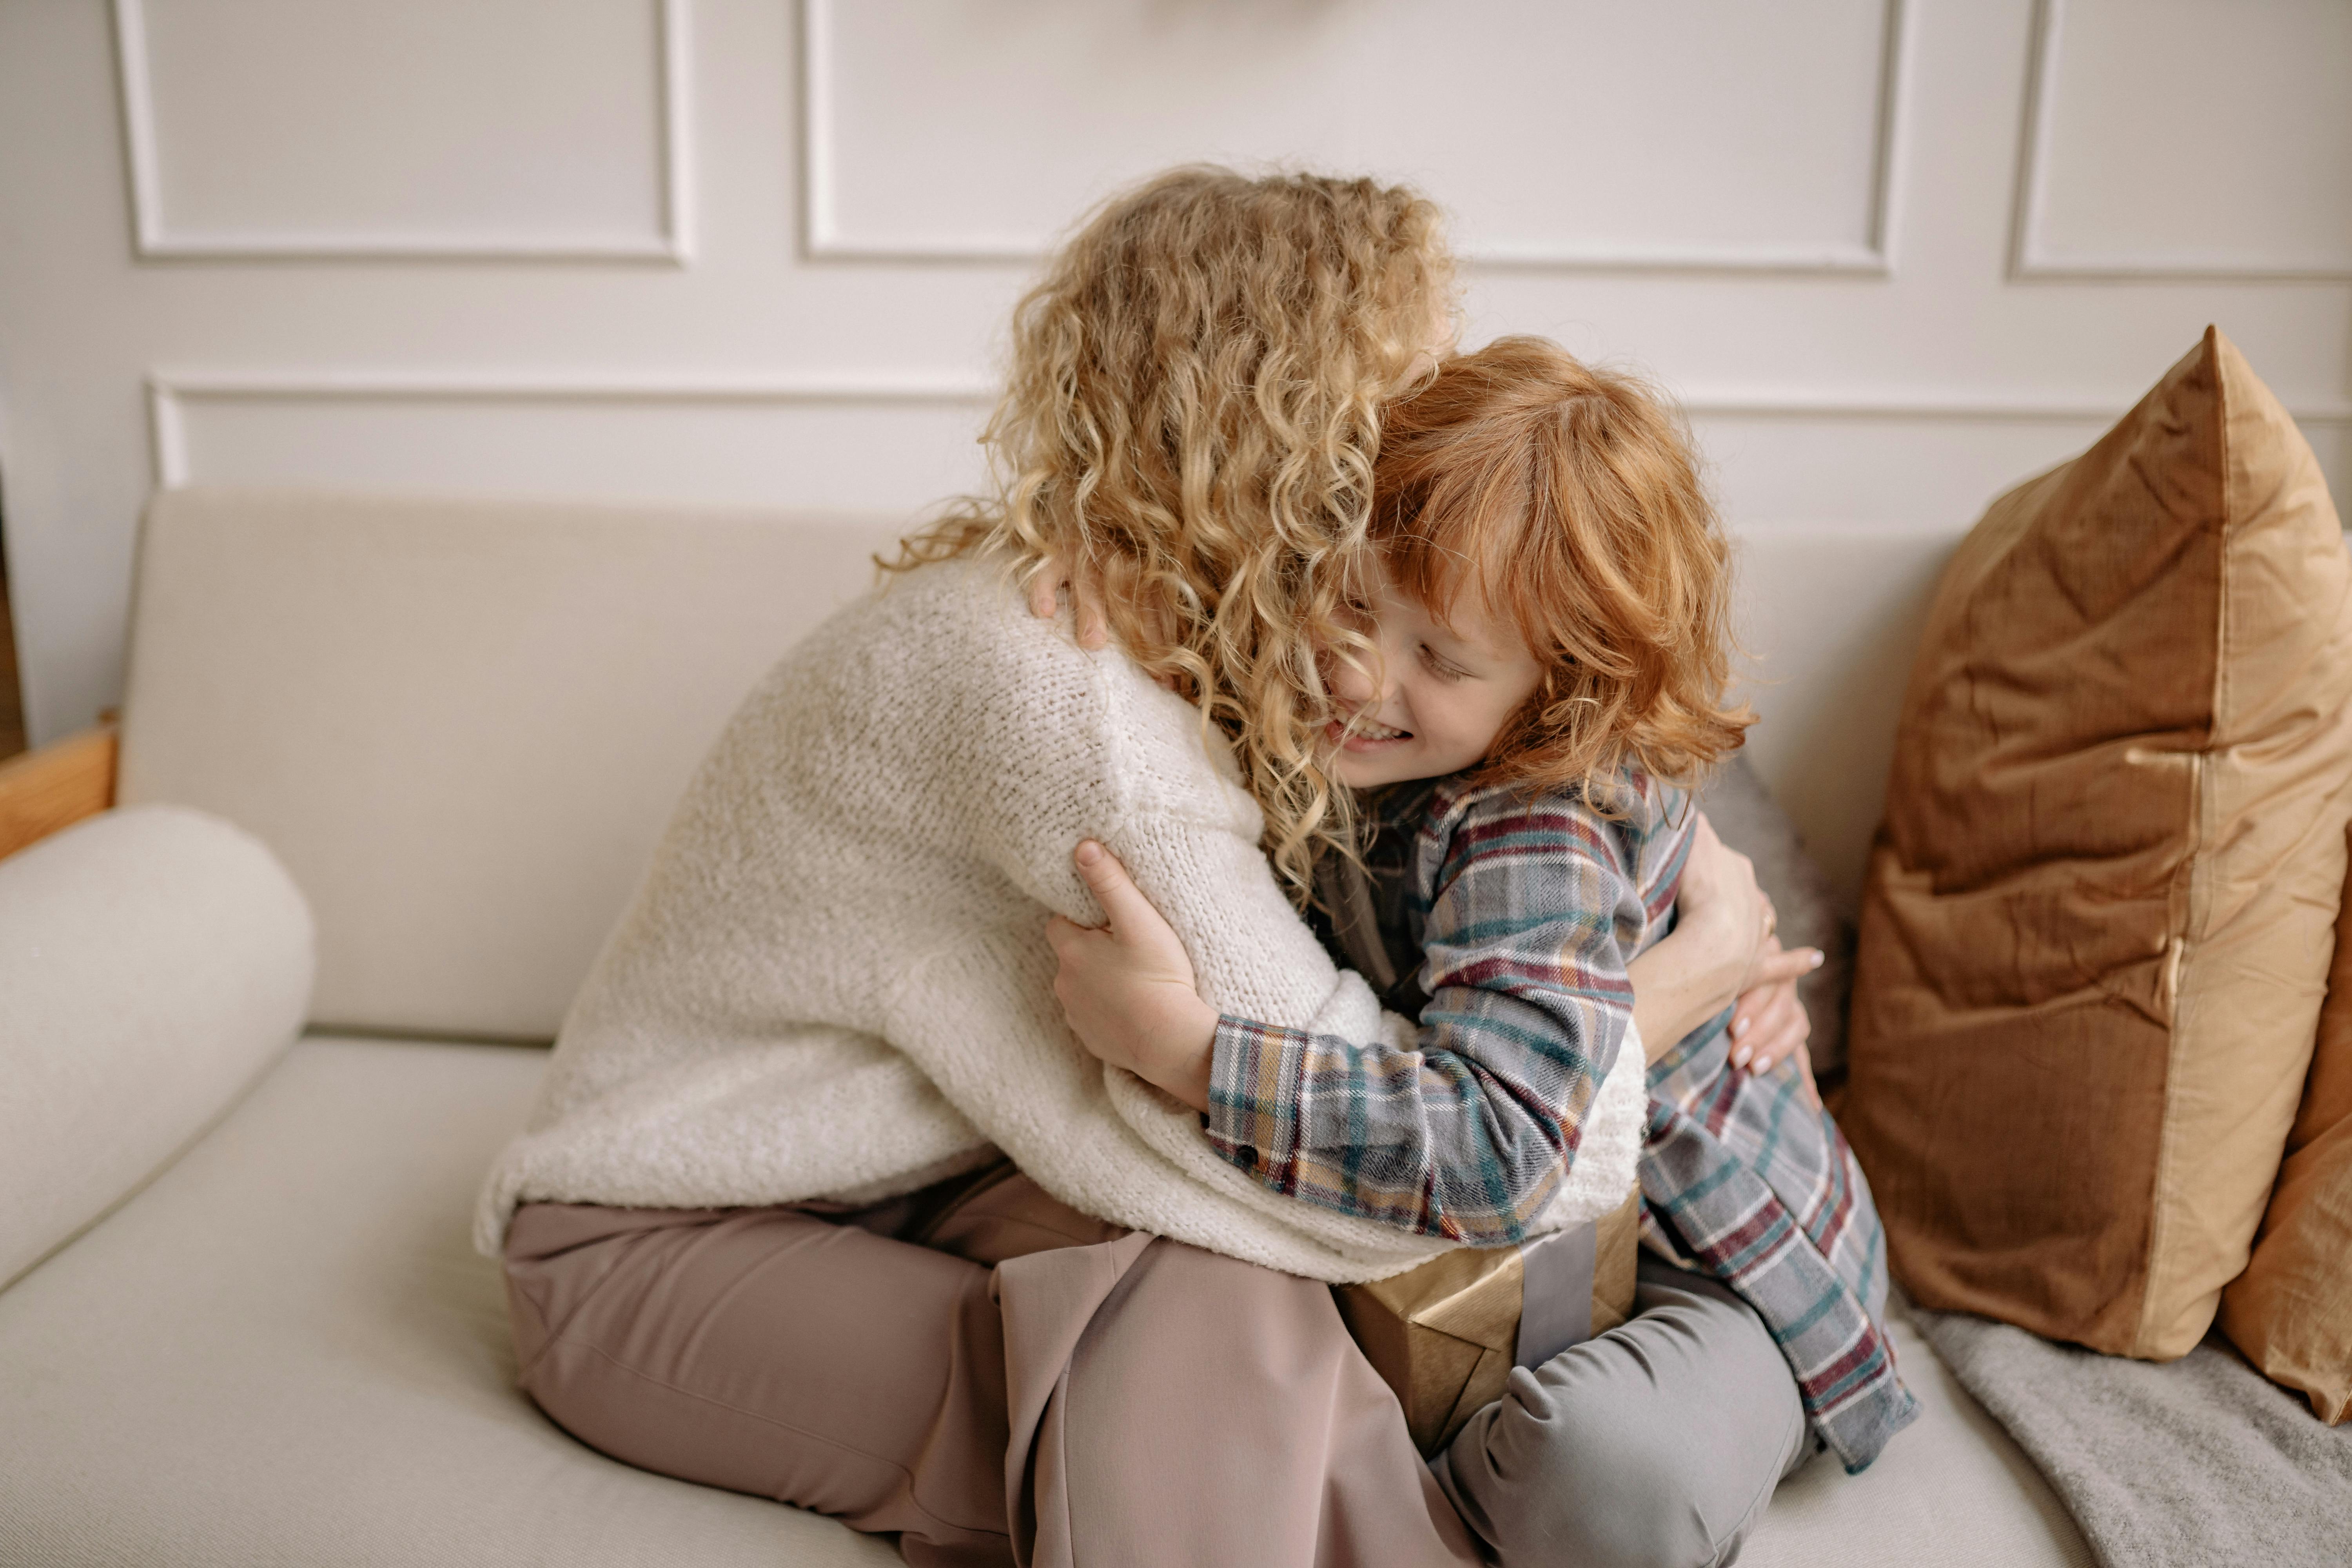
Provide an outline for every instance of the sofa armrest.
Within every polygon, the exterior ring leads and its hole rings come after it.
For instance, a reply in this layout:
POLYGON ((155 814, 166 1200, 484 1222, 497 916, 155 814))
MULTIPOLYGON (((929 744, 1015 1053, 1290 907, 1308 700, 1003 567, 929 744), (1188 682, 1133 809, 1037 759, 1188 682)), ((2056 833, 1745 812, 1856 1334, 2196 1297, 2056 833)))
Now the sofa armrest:
POLYGON ((77 734, 0 763, 0 858, 9 856, 26 846, 111 806, 114 795, 118 747, 115 729, 110 724, 77 734))
POLYGON ((275 857, 255 838, 223 821, 184 807, 149 805, 103 813, 0 861, 0 1288, 13 1281, 110 1211, 203 1134, 272 1065, 299 1032, 308 1011, 315 955, 308 905, 275 857))

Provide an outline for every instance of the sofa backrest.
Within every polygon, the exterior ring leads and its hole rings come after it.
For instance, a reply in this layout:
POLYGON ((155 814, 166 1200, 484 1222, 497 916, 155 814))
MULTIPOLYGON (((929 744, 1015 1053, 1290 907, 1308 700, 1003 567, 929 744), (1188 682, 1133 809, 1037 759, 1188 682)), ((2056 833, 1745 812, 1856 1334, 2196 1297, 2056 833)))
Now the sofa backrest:
MULTIPOLYGON (((118 798, 194 805, 243 826, 273 846, 311 902, 320 931, 315 1022, 403 1032, 530 1039, 551 1037, 572 994, 641 874, 674 803, 740 696, 796 637, 874 581, 870 554, 896 539, 907 520, 660 507, 185 489, 156 497, 141 540, 118 798)), ((1841 883, 1855 883, 1881 792, 1917 609, 1951 539, 1849 532, 1754 535, 1742 542, 1742 638, 1758 658, 1756 763, 1841 883)))
POLYGON ((587 965, 639 878, 672 805, 737 701, 791 641, 873 581, 871 553, 895 539, 905 520, 187 489, 157 495, 144 522, 132 616, 118 799, 192 804, 247 827, 275 849, 311 902, 320 935, 315 1022, 474 1037, 551 1038, 587 965))
POLYGON ((1965 532, 1839 527, 1765 531, 1741 536, 1737 543, 1736 623, 1745 694, 1759 716, 1747 741, 1750 759, 1838 889, 1851 899, 1858 894, 1882 809, 1901 701, 1923 622, 1941 569, 1965 532))

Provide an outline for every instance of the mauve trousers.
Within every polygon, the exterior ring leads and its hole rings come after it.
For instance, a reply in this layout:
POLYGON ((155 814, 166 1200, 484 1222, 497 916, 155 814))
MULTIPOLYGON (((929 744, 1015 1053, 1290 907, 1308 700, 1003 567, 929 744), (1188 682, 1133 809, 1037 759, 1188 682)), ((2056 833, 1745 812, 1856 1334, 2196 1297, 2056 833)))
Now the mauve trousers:
POLYGON ((1005 1164, 906 1199, 856 1212, 785 1208, 687 1211, 530 1204, 518 1212, 507 1240, 507 1275, 524 1388, 558 1424, 597 1449, 642 1468, 803 1506, 869 1532, 894 1532, 908 1563, 1354 1565, 1477 1563, 1475 1542, 1414 1449, 1394 1397, 1351 1342, 1325 1286, 1084 1217, 1005 1164))
POLYGON ((511 1224, 505 1262, 523 1388, 557 1423, 592 1447, 641 1468, 792 1503, 897 1539, 909 1564, 1007 1563, 1058 1568, 1170 1564, 1313 1565, 1728 1563, 1783 1471, 1810 1450, 1792 1379, 1759 1319, 1721 1288, 1644 1261, 1637 1316, 1529 1373, 1465 1431, 1435 1474, 1417 1456, 1396 1400, 1349 1339, 1325 1286, 1087 1218, 1002 1164, 885 1205, 683 1211, 529 1204, 511 1224))

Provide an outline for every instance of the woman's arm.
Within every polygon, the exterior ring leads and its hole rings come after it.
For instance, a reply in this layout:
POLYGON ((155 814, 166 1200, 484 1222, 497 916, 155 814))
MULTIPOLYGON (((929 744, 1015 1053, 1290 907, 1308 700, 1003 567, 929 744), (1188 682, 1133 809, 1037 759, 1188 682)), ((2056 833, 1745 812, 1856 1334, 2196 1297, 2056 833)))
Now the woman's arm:
POLYGON ((1628 967, 1636 994, 1634 1016, 1650 1062, 1654 1063, 1696 1028, 1733 1003, 1758 954, 1770 921, 1769 904, 1756 882, 1751 860, 1723 845, 1706 817, 1700 814, 1677 891, 1675 929, 1634 958, 1628 967))

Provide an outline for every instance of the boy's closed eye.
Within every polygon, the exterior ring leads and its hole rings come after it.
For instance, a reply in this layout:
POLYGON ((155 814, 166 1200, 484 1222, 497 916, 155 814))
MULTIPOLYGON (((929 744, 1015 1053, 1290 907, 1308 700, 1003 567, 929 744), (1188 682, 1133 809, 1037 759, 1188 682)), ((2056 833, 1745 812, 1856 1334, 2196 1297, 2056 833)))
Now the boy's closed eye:
POLYGON ((1467 678, 1469 672, 1454 664, 1427 644, 1423 643, 1420 645, 1421 657, 1432 674, 1441 680, 1451 683, 1467 678))

